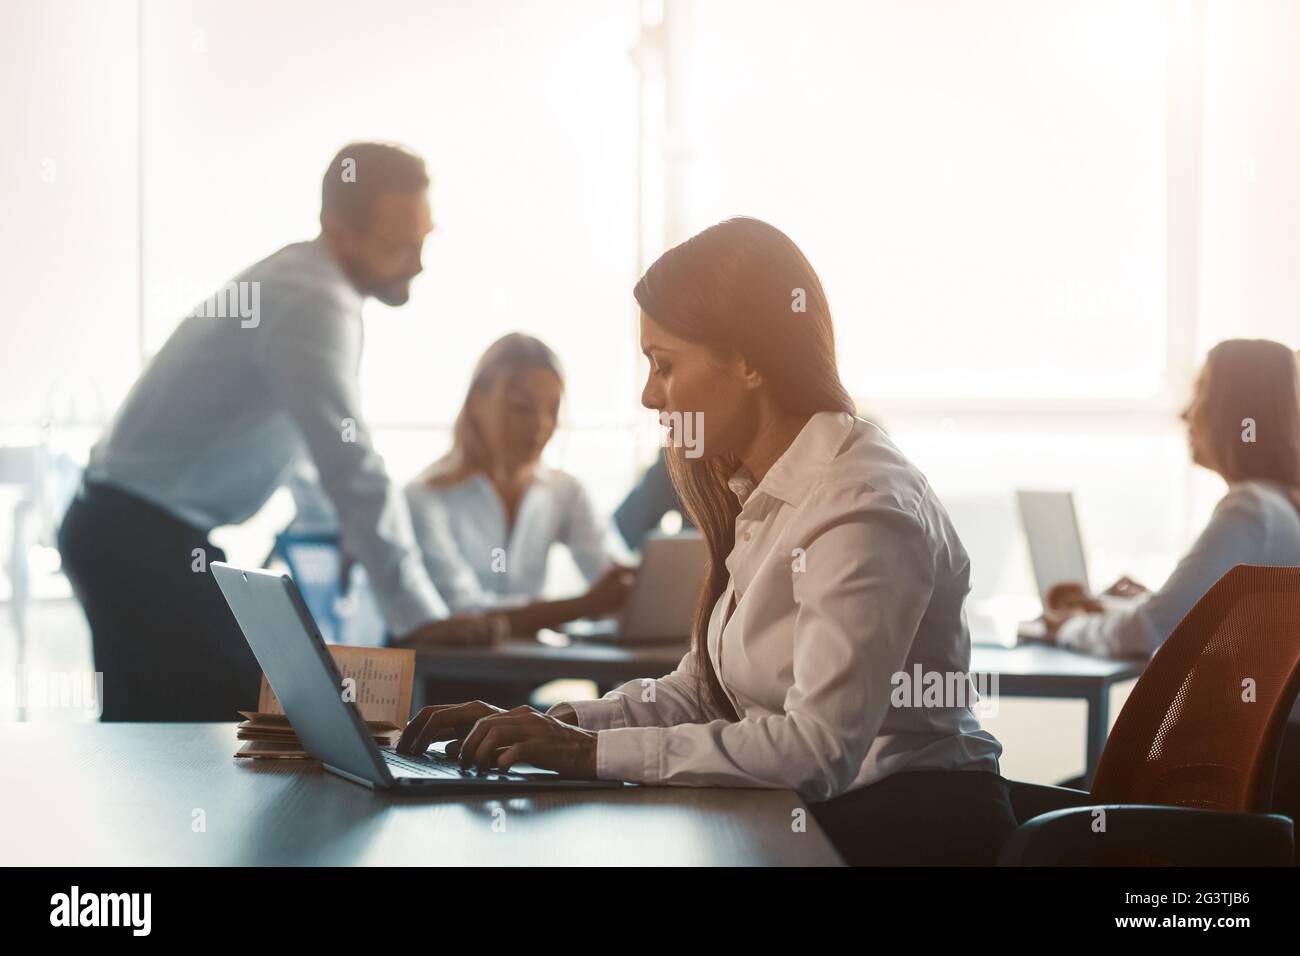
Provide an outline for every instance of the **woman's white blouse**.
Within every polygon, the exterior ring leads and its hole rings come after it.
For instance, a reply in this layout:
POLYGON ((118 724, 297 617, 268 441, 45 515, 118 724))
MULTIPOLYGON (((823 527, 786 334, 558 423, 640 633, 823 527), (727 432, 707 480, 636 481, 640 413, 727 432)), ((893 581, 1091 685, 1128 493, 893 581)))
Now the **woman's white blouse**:
POLYGON ((583 576, 591 583, 611 566, 610 524, 598 516, 581 482, 565 472, 540 467, 521 500, 513 527, 509 527, 503 505, 491 482, 480 473, 449 487, 433 488, 415 481, 406 487, 406 496, 417 541, 431 579, 453 614, 522 605, 542 596, 550 547, 554 543, 566 544, 583 576))
POLYGON ((1220 577, 1236 565, 1300 566, 1300 514, 1287 496, 1277 486, 1257 480, 1234 483, 1216 507, 1207 526, 1161 588, 1098 614, 1081 615, 1065 621, 1058 633, 1057 644, 1099 655, 1123 658, 1150 658, 1192 607, 1220 577))
POLYGON ((730 720, 697 703, 696 671, 689 653, 667 677, 628 682, 599 700, 570 702, 580 727, 597 730, 597 776, 654 784, 793 788, 806 800, 825 800, 907 769, 997 770, 1001 746, 969 710, 975 695, 917 706, 910 694, 893 694, 903 680, 935 673, 949 686, 969 686, 970 642, 962 606, 969 587, 969 560, 943 507, 923 476, 876 426, 841 412, 816 413, 756 488, 743 469, 729 483, 742 502, 732 552, 725 561, 731 580, 714 608, 707 637, 710 660, 740 720, 730 720))

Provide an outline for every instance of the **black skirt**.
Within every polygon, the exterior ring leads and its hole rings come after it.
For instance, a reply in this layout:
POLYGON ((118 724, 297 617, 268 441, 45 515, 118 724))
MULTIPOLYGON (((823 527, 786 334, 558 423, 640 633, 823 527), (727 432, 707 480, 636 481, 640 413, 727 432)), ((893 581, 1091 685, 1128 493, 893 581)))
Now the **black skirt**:
POLYGON ((879 782, 808 807, 848 865, 994 866, 999 850, 1017 825, 1010 802, 1008 781, 989 771, 934 770, 896 773, 879 782))

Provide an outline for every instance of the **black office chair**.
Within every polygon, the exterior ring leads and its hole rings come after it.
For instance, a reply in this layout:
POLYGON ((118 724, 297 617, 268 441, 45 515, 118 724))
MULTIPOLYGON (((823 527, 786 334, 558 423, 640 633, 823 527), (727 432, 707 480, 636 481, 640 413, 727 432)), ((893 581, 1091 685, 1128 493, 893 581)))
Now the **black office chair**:
POLYGON ((273 547, 262 566, 267 567, 278 558, 286 566, 326 642, 336 642, 341 634, 343 622, 338 603, 348 595, 344 582, 348 571, 344 566, 338 534, 308 534, 285 531, 276 536, 273 547))
POLYGON ((1019 826, 1000 852, 1000 865, 1183 865, 1216 866, 1291 865, 1295 852, 1293 820, 1271 811, 1275 771, 1287 720, 1300 688, 1300 568, 1240 566, 1227 572, 1190 611, 1149 663, 1117 720, 1098 765, 1091 792, 1011 782, 1011 801, 1019 826))

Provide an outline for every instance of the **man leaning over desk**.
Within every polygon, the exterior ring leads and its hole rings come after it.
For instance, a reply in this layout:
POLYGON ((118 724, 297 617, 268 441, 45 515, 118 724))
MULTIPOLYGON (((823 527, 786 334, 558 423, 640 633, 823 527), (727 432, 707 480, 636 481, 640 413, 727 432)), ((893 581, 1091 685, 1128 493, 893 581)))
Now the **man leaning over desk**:
POLYGON ((63 566, 91 626, 96 670, 103 673, 103 721, 223 721, 256 704, 260 669, 207 567, 225 555, 207 539, 212 527, 243 522, 259 511, 304 453, 312 457, 338 513, 349 549, 365 565, 391 632, 403 640, 439 640, 460 626, 447 627, 448 609, 425 572, 403 496, 390 480, 360 413, 358 371, 362 345, 361 306, 368 295, 395 307, 408 301, 411 280, 422 271, 421 246, 433 227, 424 160, 399 146, 354 142, 336 155, 323 178, 319 236, 289 245, 249 268, 182 322, 143 372, 90 456, 83 483, 58 532, 63 566))

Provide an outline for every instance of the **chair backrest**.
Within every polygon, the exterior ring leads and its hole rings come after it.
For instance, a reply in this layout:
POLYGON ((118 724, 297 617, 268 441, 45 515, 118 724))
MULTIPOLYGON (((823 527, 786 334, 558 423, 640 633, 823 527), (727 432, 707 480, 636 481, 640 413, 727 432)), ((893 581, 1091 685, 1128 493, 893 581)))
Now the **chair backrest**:
POLYGON ((343 591, 340 583, 342 564, 338 536, 334 534, 303 534, 285 531, 276 536, 273 556, 279 556, 285 563, 318 627, 324 640, 328 643, 338 642, 342 624, 337 606, 343 591))
POLYGON ((1192 608, 1152 658, 1117 719, 1099 763, 1091 790, 1095 802, 1160 804, 1244 812, 1268 812, 1277 757, 1287 719, 1300 686, 1300 568, 1239 565, 1228 572, 1192 608))

